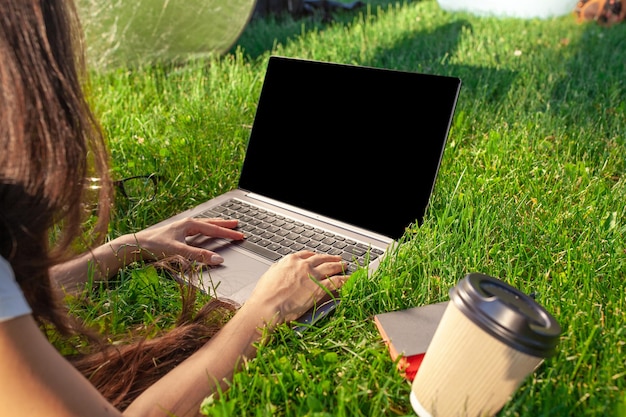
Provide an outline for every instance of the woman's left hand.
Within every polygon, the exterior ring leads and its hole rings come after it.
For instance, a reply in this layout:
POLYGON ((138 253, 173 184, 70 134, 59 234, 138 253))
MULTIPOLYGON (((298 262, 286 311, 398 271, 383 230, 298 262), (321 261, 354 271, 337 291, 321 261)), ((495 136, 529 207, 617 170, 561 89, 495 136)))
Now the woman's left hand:
POLYGON ((204 219, 186 218, 164 226, 143 230, 131 236, 135 240, 134 244, 141 252, 143 257, 149 256, 156 261, 171 256, 181 256, 189 260, 216 266, 224 261, 221 256, 209 250, 187 244, 186 238, 197 235, 235 240, 240 240, 244 238, 243 232, 232 230, 238 226, 238 220, 215 219, 204 219))
POLYGON ((54 266, 50 271, 51 278, 68 291, 81 290, 89 277, 90 271, 94 272, 94 280, 108 279, 118 273, 120 269, 135 261, 161 260, 168 257, 179 256, 192 261, 213 265, 219 264, 224 261, 222 257, 209 250, 194 246, 187 243, 187 238, 195 235, 236 240, 244 239, 244 233, 234 230, 238 224, 238 220, 212 219, 202 219, 186 218, 166 225, 153 228, 145 229, 137 233, 124 235, 82 254, 66 262, 54 266))

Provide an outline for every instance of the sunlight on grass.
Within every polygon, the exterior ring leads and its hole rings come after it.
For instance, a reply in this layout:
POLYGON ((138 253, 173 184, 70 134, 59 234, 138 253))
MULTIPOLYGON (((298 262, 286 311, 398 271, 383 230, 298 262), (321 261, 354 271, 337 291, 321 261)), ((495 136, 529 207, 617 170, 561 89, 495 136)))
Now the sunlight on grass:
MULTIPOLYGON (((344 301, 330 319, 300 336, 282 327, 234 379, 227 394, 204 403, 205 415, 305 415, 374 416, 411 414, 408 385, 397 373, 372 321, 373 314, 447 300, 449 289, 469 271, 485 272, 534 295, 557 318, 564 330, 557 353, 527 379, 500 416, 617 415, 625 409, 626 375, 625 329, 626 231, 626 149, 625 32, 622 27, 606 29, 594 24, 578 25, 571 16, 547 20, 494 19, 442 12, 434 0, 398 2, 374 1, 356 12, 339 13, 331 25, 314 18, 295 20, 287 18, 251 22, 228 54, 169 65, 166 61, 132 70, 93 71, 92 99, 107 134, 115 177, 156 173, 164 178, 155 200, 131 209, 120 204, 110 230, 113 236, 138 230, 235 187, 268 56, 274 54, 459 76, 463 81, 461 96, 435 190, 423 226, 409 228, 400 244, 372 277, 359 270, 343 290, 344 301)), ((146 266, 123 273, 118 286, 99 293, 102 299, 79 314, 118 332, 139 322, 155 323, 162 313, 176 314, 177 289, 167 287, 168 277, 161 277, 159 286, 141 284, 153 280, 152 272, 146 266)), ((307 82, 293 74, 294 96, 298 98, 298 84, 307 82)), ((390 176, 384 181, 403 181, 390 176)))

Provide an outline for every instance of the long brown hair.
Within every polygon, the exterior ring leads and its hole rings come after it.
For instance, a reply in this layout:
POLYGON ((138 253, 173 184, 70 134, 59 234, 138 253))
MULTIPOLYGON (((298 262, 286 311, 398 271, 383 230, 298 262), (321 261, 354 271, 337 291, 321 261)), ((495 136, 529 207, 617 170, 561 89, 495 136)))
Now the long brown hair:
MULTIPOLYGON (((0 255, 9 261, 37 321, 42 326, 52 326, 62 335, 91 334, 68 315, 63 303, 56 299, 49 273, 50 267, 71 257, 71 248, 79 237, 96 236, 87 246, 101 242, 105 238, 109 219, 112 187, 108 172, 108 163, 104 137, 83 93, 87 83, 80 26, 74 6, 68 0, 4 0, 0 9, 0 255), (87 215, 82 204, 85 200, 87 179, 90 175, 99 177, 101 186, 98 192, 98 219, 89 234, 82 230, 87 215)), ((193 319, 189 314, 190 301, 186 303, 179 329, 154 340, 140 340, 120 346, 101 345, 101 350, 73 357, 72 361, 110 401, 122 409, 148 386, 205 342, 220 327, 218 322, 209 318, 216 309, 232 307, 212 302, 193 319)))
POLYGON ((172 330, 160 332, 160 336, 149 339, 141 338, 122 344, 100 344, 98 349, 92 353, 76 355, 68 358, 81 373, 86 376, 99 391, 113 404, 122 411, 142 392, 206 343, 223 325, 236 309, 234 305, 226 301, 212 299, 196 313, 192 310, 195 298, 193 287, 185 287, 186 294, 182 297, 185 302, 178 322, 172 330))
POLYGON ((84 77, 82 56, 74 52, 82 50, 77 19, 70 1, 4 1, 0 13, 0 145, 3 151, 0 157, 0 253, 11 265, 37 320, 51 322, 61 331, 66 332, 64 314, 53 306, 50 292, 49 267, 67 257, 69 247, 80 233, 85 216, 81 207, 87 175, 91 169, 103 180, 99 198, 99 220, 94 228, 94 236, 103 237, 108 223, 111 191, 104 140, 82 92, 84 77), (56 224, 62 226, 54 236, 49 233, 56 224), (51 250, 51 237, 55 240, 51 250))

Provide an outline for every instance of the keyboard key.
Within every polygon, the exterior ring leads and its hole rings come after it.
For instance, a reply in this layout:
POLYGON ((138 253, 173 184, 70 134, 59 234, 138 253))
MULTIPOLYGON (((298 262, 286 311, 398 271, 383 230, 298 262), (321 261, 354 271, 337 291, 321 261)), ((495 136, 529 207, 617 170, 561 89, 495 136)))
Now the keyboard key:
POLYGON ((197 215, 198 218, 234 218, 239 220, 238 230, 244 232, 245 240, 241 241, 234 241, 233 243, 271 260, 276 261, 284 256, 297 251, 305 249, 320 253, 327 253, 333 255, 339 255, 347 264, 345 272, 349 274, 355 271, 360 266, 364 266, 367 259, 374 260, 384 253, 381 249, 371 248, 367 245, 281 215, 276 214, 248 203, 232 199, 197 215))
POLYGON ((257 245, 246 240, 240 241, 234 241, 234 243, 241 247, 251 251, 262 256, 271 260, 276 261, 283 257, 279 254, 263 247, 257 245))

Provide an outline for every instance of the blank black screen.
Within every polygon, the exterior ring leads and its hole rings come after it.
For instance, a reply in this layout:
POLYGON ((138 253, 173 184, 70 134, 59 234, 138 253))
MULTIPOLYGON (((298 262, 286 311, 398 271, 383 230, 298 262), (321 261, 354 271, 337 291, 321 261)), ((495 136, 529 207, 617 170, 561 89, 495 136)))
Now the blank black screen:
POLYGON ((320 62, 272 56, 269 62, 257 109, 239 184, 240 188, 278 200, 397 239, 411 223, 421 223, 433 189, 461 85, 459 78, 359 66, 320 62))

